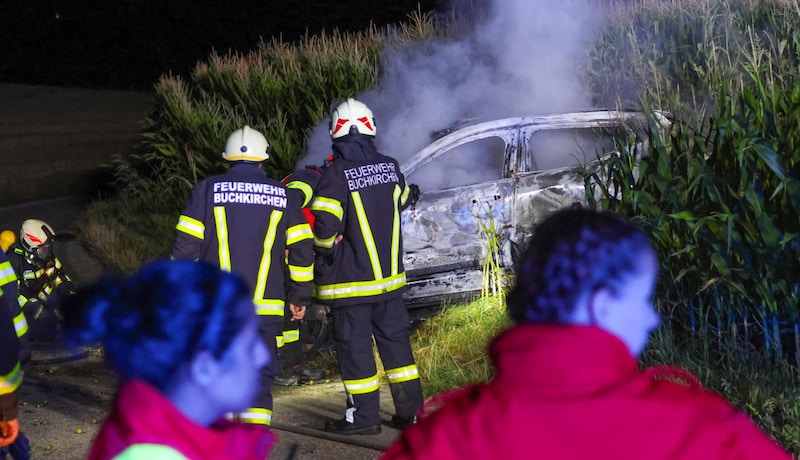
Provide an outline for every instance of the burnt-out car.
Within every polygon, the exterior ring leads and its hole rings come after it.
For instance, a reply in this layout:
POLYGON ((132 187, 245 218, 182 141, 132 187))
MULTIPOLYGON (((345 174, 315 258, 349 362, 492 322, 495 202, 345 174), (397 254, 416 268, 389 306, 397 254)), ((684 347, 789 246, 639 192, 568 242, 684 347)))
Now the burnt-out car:
MULTIPOLYGON (((619 144, 639 152, 647 152, 647 116, 641 112, 605 110, 510 118, 470 124, 451 129, 403 163, 401 167, 409 183, 418 185, 421 193, 418 203, 402 212, 402 222, 405 266, 409 288, 406 294, 407 307, 413 309, 466 300, 481 292, 484 282, 483 264, 487 257, 489 234, 493 234, 498 247, 495 258, 503 271, 511 273, 516 255, 523 250, 537 223, 548 214, 559 208, 585 202, 585 175, 600 170, 600 159, 613 153, 619 144)), ((668 114, 656 111, 650 119, 663 126, 670 126, 668 114)))

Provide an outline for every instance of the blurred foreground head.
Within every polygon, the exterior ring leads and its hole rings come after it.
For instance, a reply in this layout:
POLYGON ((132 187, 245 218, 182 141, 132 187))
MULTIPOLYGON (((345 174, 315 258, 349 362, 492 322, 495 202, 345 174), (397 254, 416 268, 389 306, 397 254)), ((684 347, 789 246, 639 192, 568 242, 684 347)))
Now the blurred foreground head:
MULTIPOLYGON (((255 385, 257 389, 259 369, 270 359, 257 333, 257 321, 250 291, 241 277, 205 263, 162 259, 145 266, 130 278, 113 278, 107 275, 90 287, 79 291, 64 309, 67 342, 75 345, 97 343, 104 345, 107 358, 122 380, 139 379, 166 393, 188 380, 195 379, 192 367, 201 356, 207 361, 236 363, 236 357, 230 357, 232 349, 242 348, 242 360, 251 359, 236 369, 255 374, 255 385), (249 333, 248 343, 237 344, 245 332, 249 333)), ((254 377, 248 374, 239 378, 248 379, 254 377)), ((249 389, 240 387, 244 394, 249 389)), ((224 382, 212 383, 219 386, 224 382)))
POLYGON ((568 208, 556 212, 543 221, 536 229, 528 247, 518 262, 516 284, 507 301, 510 316, 517 324, 577 324, 597 326, 615 335, 625 343, 633 355, 639 355, 646 344, 650 331, 658 325, 659 319, 652 305, 652 298, 657 272, 657 264, 654 251, 648 239, 640 229, 611 213, 582 208, 568 208))

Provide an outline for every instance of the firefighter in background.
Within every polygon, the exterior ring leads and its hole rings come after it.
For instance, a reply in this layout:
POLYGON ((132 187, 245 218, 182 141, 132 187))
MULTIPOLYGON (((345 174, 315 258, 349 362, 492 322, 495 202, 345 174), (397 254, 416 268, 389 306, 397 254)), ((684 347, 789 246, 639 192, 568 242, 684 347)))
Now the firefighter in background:
POLYGON ((18 279, 19 290, 18 301, 26 320, 31 342, 52 342, 58 340, 60 333, 60 315, 59 304, 65 297, 73 294, 75 290, 74 285, 54 251, 55 233, 50 225, 38 219, 28 219, 23 222, 19 236, 19 241, 12 245, 6 253, 18 279))
POLYGON ((0 290, 0 350, 3 350, 0 354, 0 448, 4 449, 15 441, 19 433, 18 410, 18 398, 17 391, 22 379, 18 357, 19 351, 19 343, 13 324, 10 307, 15 300, 0 290))
MULTIPOLYGON (((300 322, 290 320, 290 315, 285 314, 283 324, 283 331, 277 335, 278 348, 282 369, 276 377, 275 383, 288 386, 298 383, 303 383, 320 379, 325 375, 323 370, 309 367, 303 364, 304 353, 300 322)), ((321 167, 307 165, 303 168, 288 175, 281 182, 286 185, 290 193, 295 193, 299 198, 302 204, 302 211, 312 229, 314 218, 310 208, 316 186, 322 173, 323 168, 327 167, 332 160, 330 156, 321 167)))
POLYGON ((173 246, 172 257, 178 259, 202 260, 217 265, 222 269, 240 274, 252 289, 254 302, 260 321, 260 334, 267 344, 273 358, 261 374, 261 388, 254 407, 235 416, 241 421, 268 426, 271 424, 273 403, 271 389, 275 375, 280 371, 276 338, 283 319, 286 302, 292 319, 298 321, 302 319, 311 300, 313 273, 313 234, 303 215, 298 197, 288 193, 286 187, 278 181, 266 176, 261 163, 269 158, 269 144, 260 132, 246 126, 233 132, 227 140, 222 157, 231 164, 227 172, 204 179, 194 186, 189 199, 176 227, 176 239, 173 246))
POLYGON ((331 306, 335 347, 347 398, 345 418, 326 422, 325 430, 342 434, 377 434, 381 432, 379 412, 380 382, 372 349, 373 335, 389 381, 396 411, 391 424, 399 429, 415 421, 415 415, 423 401, 422 389, 409 340, 410 319, 402 298, 406 283, 402 253, 401 210, 410 204, 411 191, 395 159, 378 152, 374 144, 376 129, 373 114, 365 104, 350 98, 335 108, 331 117, 330 133, 333 141, 334 162, 322 172, 311 209, 315 217, 314 230, 316 253, 315 298, 331 306))
MULTIPOLYGON (((30 361, 31 354, 27 322, 18 301, 18 282, 15 272, 6 256, 5 252, 0 251, 0 289, 3 298, 0 302, 0 309, 7 310, 12 322, 18 342, 18 356, 19 368, 18 383, 20 383, 30 361)), ((6 459, 5 454, 10 454, 14 460, 27 460, 29 456, 29 441, 22 431, 18 431, 17 437, 10 445, 0 448, 0 459, 6 459)), ((8 235, 0 234, 0 240, 5 236, 9 243, 6 249, 15 242, 16 238, 12 231, 9 239, 8 235)), ((2 376, 4 372, 0 371, 0 381, 4 380, 2 376)), ((0 350, 6 353, 4 346, 0 346, 0 350)), ((2 338, 0 342, 6 343, 2 338)), ((9 355, 12 360, 14 355, 9 355)), ((5 321, 0 318, 0 322, 5 321)), ((9 348, 10 353, 13 348, 9 348)), ((0 382, 0 387, 4 386, 0 382)))

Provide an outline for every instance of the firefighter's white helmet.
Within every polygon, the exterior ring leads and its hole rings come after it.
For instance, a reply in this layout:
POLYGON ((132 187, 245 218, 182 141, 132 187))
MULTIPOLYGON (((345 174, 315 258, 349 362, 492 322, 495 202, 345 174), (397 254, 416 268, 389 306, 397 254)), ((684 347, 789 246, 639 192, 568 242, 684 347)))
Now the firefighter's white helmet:
POLYGON ((269 145, 263 134, 256 130, 248 126, 244 127, 233 132, 228 138, 222 155, 225 160, 230 161, 247 161, 260 162, 269 159, 269 145))
POLYGON ((52 227, 46 223, 38 219, 28 219, 23 222, 20 232, 20 241, 23 248, 27 251, 36 254, 42 259, 48 258, 51 253, 54 242, 55 233, 52 227))
POLYGON ((372 136, 376 136, 376 127, 374 117, 372 111, 363 103, 354 99, 350 98, 340 104, 332 111, 329 129, 332 139, 336 139, 351 134, 359 134, 372 136))

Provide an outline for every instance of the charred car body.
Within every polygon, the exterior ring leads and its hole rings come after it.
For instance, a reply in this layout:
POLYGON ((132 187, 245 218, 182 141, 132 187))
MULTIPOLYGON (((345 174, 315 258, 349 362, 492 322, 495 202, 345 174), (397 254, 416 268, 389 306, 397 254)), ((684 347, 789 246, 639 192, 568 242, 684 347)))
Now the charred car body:
MULTIPOLYGON (((602 158, 612 155, 621 141, 630 149, 646 153, 647 117, 643 112, 597 110, 571 113, 510 118, 479 123, 452 129, 404 162, 401 167, 409 183, 416 183, 421 190, 419 202, 402 213, 404 261, 409 287, 405 297, 408 308, 437 307, 443 302, 467 300, 479 293, 484 286, 483 264, 489 251, 487 229, 491 229, 499 246, 495 253, 498 264, 506 271, 512 271, 515 257, 526 245, 538 221, 558 208, 585 202, 585 174, 599 171, 602 158)), ((667 113, 655 112, 652 118, 664 127, 670 123, 667 113)))

